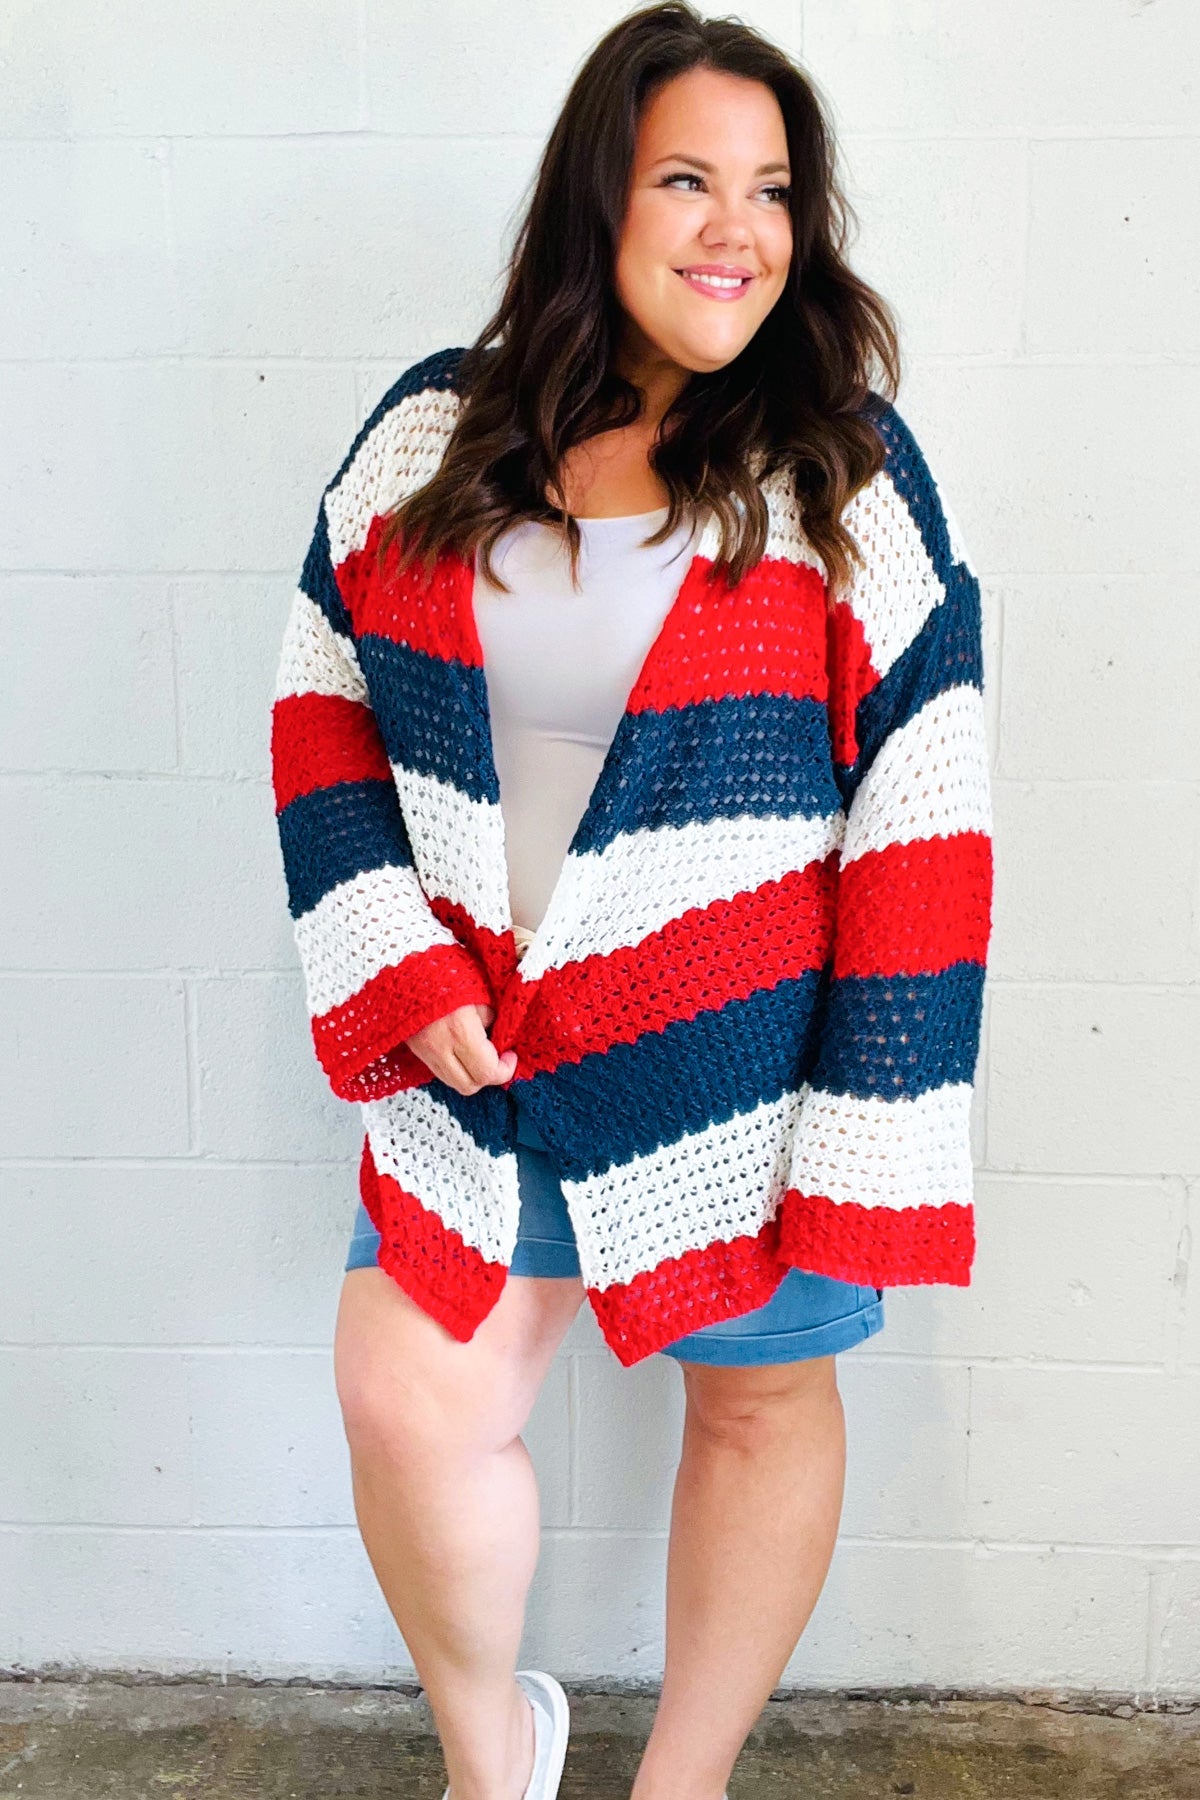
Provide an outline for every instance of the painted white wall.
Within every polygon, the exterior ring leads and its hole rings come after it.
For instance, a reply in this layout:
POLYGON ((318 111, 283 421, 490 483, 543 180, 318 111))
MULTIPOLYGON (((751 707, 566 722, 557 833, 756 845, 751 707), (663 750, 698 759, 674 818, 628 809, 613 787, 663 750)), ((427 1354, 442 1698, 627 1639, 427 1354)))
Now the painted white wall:
MULTIPOLYGON (((331 1097, 310 1050, 274 831, 267 758, 269 698, 284 618, 321 489, 371 405, 414 358, 473 336, 490 306, 525 186, 572 71, 619 7, 217 0, 183 8, 9 0, 0 34, 0 339, 3 844, 0 1336, 0 1664, 376 1678, 412 1668, 372 1578, 354 1523, 328 1347, 355 1198, 359 1112, 331 1097)), ((893 1290, 884 1334, 839 1360, 851 1445, 843 1530, 828 1583, 786 1678, 814 1687, 922 1683, 1200 1693, 1200 1281, 1193 1265, 1200 1147, 1198 564, 1193 512, 1200 474, 1199 10, 1179 0, 762 0, 742 14, 801 54, 833 102, 861 225, 857 264, 898 306, 909 363, 900 403, 942 477, 983 578, 997 825, 997 905, 976 1121, 979 1251, 972 1287, 893 1290)), ((661 1357, 624 1372, 585 1313, 552 1371, 528 1435, 543 1485, 544 1541, 526 1649, 565 1676, 652 1677, 659 1669, 667 1507, 682 1410, 677 1365, 661 1357)))

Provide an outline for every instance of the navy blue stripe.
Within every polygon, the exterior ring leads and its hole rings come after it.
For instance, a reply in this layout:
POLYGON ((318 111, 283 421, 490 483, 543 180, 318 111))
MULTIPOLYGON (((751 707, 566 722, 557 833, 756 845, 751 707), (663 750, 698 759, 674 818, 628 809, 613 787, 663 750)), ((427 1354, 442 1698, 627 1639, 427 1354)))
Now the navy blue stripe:
MULTIPOLYGON (((830 817, 842 803, 834 775, 825 705, 808 697, 758 695, 700 702, 689 706, 623 715, 570 847, 573 853, 599 852, 625 831, 707 822, 718 817, 830 817)), ((393 765, 440 780, 473 800, 500 801, 488 732, 484 672, 455 660, 447 661, 369 633, 359 640, 359 657, 386 752, 393 765)))
MULTIPOLYGON (((814 971, 713 1011, 646 1033, 633 1045, 619 1044, 519 1082, 522 1107, 549 1142, 559 1173, 580 1180, 618 1162, 650 1153, 663 1144, 797 1089, 816 1059, 818 1046, 813 1017, 821 972, 814 971), (554 1119, 562 1119, 576 1141, 571 1157, 553 1149, 554 1119), (663 1110, 669 1095, 673 1110, 663 1110)), ((434 1077, 427 1088, 469 1137, 496 1156, 505 1149, 507 1090, 492 1085, 466 1097, 434 1077)))
POLYGON ((873 393, 868 411, 885 447, 885 468, 913 521, 932 566, 945 591, 943 601, 934 608, 915 639, 858 707, 856 717, 857 759, 853 765, 835 769, 844 805, 848 808, 886 737, 907 723, 935 695, 955 685, 969 684, 982 689, 982 614, 979 581, 964 563, 955 562, 947 519, 931 470, 907 423, 890 403, 873 393))
MULTIPOLYGON (((964 962, 932 977, 830 980, 827 969, 809 973, 642 1036, 633 1044, 618 1043, 524 1080, 518 1085, 523 1107, 547 1143, 560 1175, 580 1181, 797 1090, 806 1079, 817 1090, 885 1100, 910 1099, 948 1082, 971 1082, 978 1053, 984 969, 964 962), (558 1121, 572 1138, 569 1152, 556 1143, 558 1121)), ((428 1089, 473 1140, 496 1156, 506 1147, 506 1090, 492 1085, 466 1097, 434 1077, 428 1089)))
POLYGON ((822 1029, 820 1057, 812 1077, 813 1086, 834 1093, 890 1101, 913 1098, 947 1082, 972 1082, 978 1052, 985 972, 982 964, 963 961, 935 974, 897 977, 846 977, 830 983, 824 1003, 828 1018, 822 1029))
POLYGON ((336 582, 332 566, 325 509, 322 500, 316 525, 301 572, 299 585, 303 591, 320 609, 332 629, 353 644, 354 636, 353 624, 336 582))
POLYGON ((826 708, 820 701, 785 695, 759 694, 703 701, 681 707, 623 715, 571 849, 574 853, 599 852, 623 833, 662 826, 679 827, 725 817, 829 817, 842 805, 833 770, 826 708))
POLYGON ((415 867, 411 846, 400 810, 394 783, 384 778, 338 783, 294 798, 277 817, 291 915, 295 919, 307 914, 333 887, 363 872, 391 865, 415 867))
POLYGON ((938 577, 944 582, 948 581, 955 566, 948 527, 931 470, 910 428, 892 404, 884 402, 874 420, 886 452, 886 471, 911 514, 938 577))
POLYGON ((819 1048, 814 1019, 821 972, 811 971, 802 976, 781 981, 746 998, 642 1034, 634 1044, 619 1043, 531 1078, 520 1087, 528 1112, 549 1143, 561 1173, 579 1180, 654 1149, 797 1089, 813 1065, 819 1048), (573 1139, 569 1157, 554 1148, 555 1121, 561 1120, 573 1139))
POLYGON ((506 1120, 511 1103, 508 1088, 495 1084, 486 1085, 471 1095, 464 1095, 435 1076, 422 1089, 429 1099, 441 1105, 456 1122, 464 1136, 492 1155, 497 1157, 512 1145, 505 1138, 511 1138, 512 1129, 506 1120))
POLYGON ((454 787, 471 799, 499 803, 500 793, 487 728, 486 684, 483 670, 456 659, 447 660, 371 633, 363 633, 358 642, 359 658, 381 737, 390 762, 418 775, 433 777, 454 787))
POLYGON ((860 702, 855 720, 859 754, 853 766, 837 772, 838 784, 847 807, 886 738, 911 720, 935 696, 957 685, 983 686, 981 599, 978 581, 960 564, 951 576, 943 602, 933 608, 917 635, 878 683, 860 702))

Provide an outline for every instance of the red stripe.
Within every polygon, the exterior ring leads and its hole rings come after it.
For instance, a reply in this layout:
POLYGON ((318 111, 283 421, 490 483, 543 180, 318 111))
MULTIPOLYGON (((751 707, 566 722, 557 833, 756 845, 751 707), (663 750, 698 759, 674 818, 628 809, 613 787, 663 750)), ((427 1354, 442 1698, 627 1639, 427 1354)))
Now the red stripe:
POLYGON ((695 558, 628 697, 626 712, 661 711, 714 700, 766 694, 827 700, 826 615, 825 585, 815 569, 776 557, 762 560, 732 593, 722 582, 708 583, 709 559, 695 558))
POLYGON ((767 1303, 791 1267, 840 1281, 882 1289, 892 1286, 940 1283, 968 1286, 975 1245, 973 1207, 953 1204, 896 1209, 840 1205, 788 1189, 775 1215, 755 1236, 746 1235, 670 1258, 626 1283, 586 1290, 603 1335, 625 1367, 708 1325, 743 1314, 767 1303))
MULTIPOLYGON (((628 1367, 688 1335, 766 1305, 791 1267, 839 1281, 878 1288, 926 1284, 969 1285, 975 1247, 974 1216, 971 1204, 894 1209, 835 1203, 788 1189, 775 1215, 758 1231, 669 1258, 627 1282, 586 1290, 601 1332, 622 1365, 628 1367)), ((468 1341, 499 1298, 508 1272, 503 1264, 487 1262, 392 1178, 378 1174, 365 1139, 360 1170, 360 1197, 382 1239, 378 1265, 460 1341, 468 1341)))
POLYGON ((975 1247, 973 1205, 952 1203, 901 1208, 867 1207, 854 1202, 836 1203, 825 1197, 805 1195, 793 1188, 784 1194, 777 1217, 780 1224, 779 1254, 789 1264, 841 1280, 880 1287, 940 1283, 968 1286, 975 1247))
POLYGON ((312 1018, 311 1029, 317 1057, 338 1097, 358 1101, 374 1099, 432 1078, 428 1067, 404 1041, 430 1022, 466 1004, 492 1004, 485 976, 466 949, 457 944, 429 946, 380 971, 344 1003, 312 1018))
MULTIPOLYGON (((827 693, 825 584, 815 569, 780 558, 765 559, 735 591, 708 579, 709 559, 695 555, 627 698, 626 712, 657 711, 738 695, 777 694, 825 701, 827 693)), ((428 576, 419 564, 400 574, 396 546, 390 550, 383 581, 368 579, 377 550, 380 521, 375 520, 363 550, 352 553, 336 572, 357 636, 369 633, 445 661, 457 660, 469 668, 483 668, 484 657, 473 608, 474 565, 453 551, 443 552, 428 576)))
POLYGON ((373 519, 364 548, 349 555, 336 571, 338 584, 354 623, 356 636, 375 635, 444 661, 459 660, 469 666, 484 666, 471 603, 474 578, 473 564, 454 551, 443 551, 428 575, 418 560, 402 573, 399 569, 400 546, 395 539, 389 547, 381 577, 376 577, 374 568, 383 521, 378 515, 373 519))
POLYGON ((272 710, 270 756, 277 813, 298 797, 341 783, 377 779, 393 784, 392 773, 371 708, 342 696, 309 692, 277 699, 272 710))
POLYGON ((733 1318, 768 1302, 786 1272, 777 1257, 778 1220, 771 1219, 754 1235, 745 1235, 662 1260, 657 1267, 626 1282, 586 1290, 603 1335, 622 1364, 627 1367, 683 1337, 710 1324, 733 1318))
POLYGON ((499 1049, 507 1049, 520 1027, 519 1079, 621 1043, 632 1044, 645 1034, 740 1000, 821 967, 830 954, 834 926, 837 855, 833 853, 760 888, 690 909, 636 944, 592 955, 547 972, 531 984, 514 979, 505 992, 492 1036, 499 1049), (514 999, 520 986, 528 991, 519 1011, 514 999))
POLYGON ((458 1341, 467 1342, 495 1305, 508 1278, 505 1264, 488 1261, 390 1175, 378 1172, 371 1151, 369 1137, 364 1137, 359 1176, 361 1200, 381 1238, 377 1265, 458 1341))
POLYGON ((496 997, 511 978, 517 965, 515 936, 511 928, 500 931, 478 924, 465 905, 444 895, 434 893, 426 896, 429 907, 439 922, 448 928, 484 971, 493 997, 489 1003, 496 1005, 496 997))
POLYGON ((960 961, 985 962, 989 935, 992 882, 992 850, 990 838, 980 831, 890 845, 841 865, 834 971, 836 977, 934 974, 960 961))
POLYGON ((837 764, 849 767, 857 760, 859 749, 856 734, 857 709, 862 697, 876 685, 880 678, 872 666, 862 623, 847 601, 842 600, 827 609, 827 650, 829 669, 829 724, 832 753, 837 764))

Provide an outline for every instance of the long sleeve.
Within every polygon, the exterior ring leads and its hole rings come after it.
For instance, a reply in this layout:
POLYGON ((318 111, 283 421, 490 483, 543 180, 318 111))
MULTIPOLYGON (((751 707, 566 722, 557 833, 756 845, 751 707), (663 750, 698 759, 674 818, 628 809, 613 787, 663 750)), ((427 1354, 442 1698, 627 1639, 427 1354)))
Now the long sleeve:
POLYGON ((278 835, 316 1055, 336 1095, 351 1102, 377 1099, 429 1077, 428 1067, 404 1043, 415 1031, 462 1005, 492 1000, 483 970, 435 913, 419 881, 397 791, 356 651, 353 623, 331 559, 327 487, 286 624, 271 717, 271 759, 278 835))
POLYGON ((881 1286, 935 1281, 967 1286, 974 1249, 970 1112, 980 1037, 992 894, 992 813, 983 705, 980 589, 956 526, 912 433, 889 406, 879 422, 887 447, 887 465, 852 503, 846 518, 866 558, 830 615, 831 737, 847 822, 840 856, 834 947, 820 1023, 818 1055, 792 1147, 785 1252, 803 1265, 803 1251, 821 1246, 823 1272, 881 1286))

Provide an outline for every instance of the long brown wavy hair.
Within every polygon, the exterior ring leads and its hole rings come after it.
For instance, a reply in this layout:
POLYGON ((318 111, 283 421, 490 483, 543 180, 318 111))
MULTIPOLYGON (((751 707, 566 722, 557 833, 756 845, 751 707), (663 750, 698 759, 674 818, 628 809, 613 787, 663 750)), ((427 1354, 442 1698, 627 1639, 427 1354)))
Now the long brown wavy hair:
POLYGON ((900 376, 897 328, 887 304, 850 270, 843 253, 854 215, 838 180, 833 132, 820 91, 783 51, 738 20, 704 18, 685 0, 667 0, 630 13, 600 40, 581 67, 545 146, 527 211, 516 237, 500 307, 460 358, 453 384, 464 401, 435 476, 386 515, 379 545, 380 565, 394 539, 403 534, 401 566, 420 556, 428 572, 443 549, 479 554, 482 572, 501 587, 490 553, 501 533, 519 519, 555 524, 566 533, 574 582, 582 534, 572 515, 546 501, 567 451, 597 434, 635 422, 643 409, 639 390, 610 367, 622 324, 612 282, 642 110, 661 84, 702 66, 765 83, 782 111, 791 162, 792 260, 784 292, 743 351, 716 372, 693 372, 665 414, 649 462, 669 492, 669 516, 647 543, 663 541, 683 520, 709 508, 720 524, 720 548, 710 575, 735 586, 764 553, 769 515, 758 481, 790 464, 806 536, 825 566, 831 602, 847 581, 860 549, 840 517, 846 504, 884 463, 884 447, 871 421, 880 399, 894 400, 900 376))

